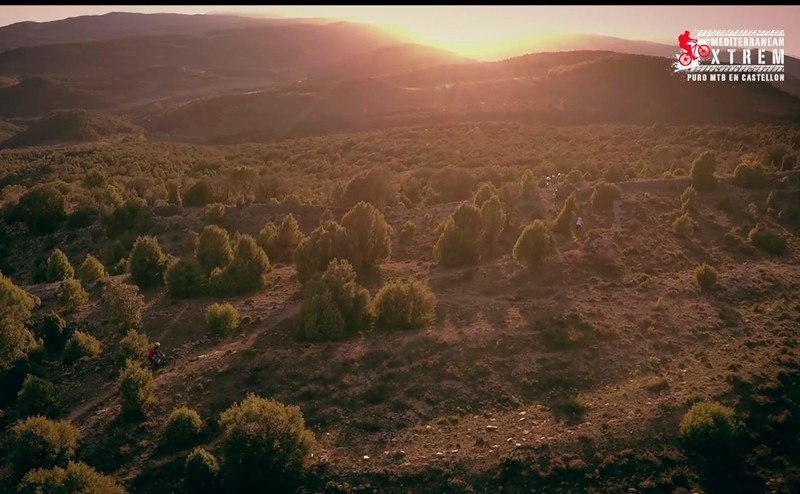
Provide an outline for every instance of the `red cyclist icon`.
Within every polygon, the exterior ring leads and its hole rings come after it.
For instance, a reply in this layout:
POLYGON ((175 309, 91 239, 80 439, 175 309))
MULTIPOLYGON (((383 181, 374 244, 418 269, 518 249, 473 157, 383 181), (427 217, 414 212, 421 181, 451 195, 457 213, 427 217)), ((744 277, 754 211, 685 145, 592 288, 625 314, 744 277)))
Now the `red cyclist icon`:
POLYGON ((688 30, 678 36, 679 46, 684 51, 679 57, 679 63, 684 66, 690 65, 695 59, 708 57, 711 54, 711 50, 709 46, 704 44, 698 44, 698 40, 691 38, 688 30))

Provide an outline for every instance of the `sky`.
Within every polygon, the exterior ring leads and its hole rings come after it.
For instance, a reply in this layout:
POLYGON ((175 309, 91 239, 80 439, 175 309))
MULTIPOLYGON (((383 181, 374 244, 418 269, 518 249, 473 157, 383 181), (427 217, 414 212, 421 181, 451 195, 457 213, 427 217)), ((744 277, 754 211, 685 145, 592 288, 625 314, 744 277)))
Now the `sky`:
POLYGON ((419 42, 469 55, 476 55, 492 46, 498 46, 515 39, 534 37, 545 33, 560 32, 608 35, 623 38, 675 44, 677 35, 685 30, 708 29, 785 29, 786 55, 800 56, 800 7, 794 6, 510 6, 206 6, 0 6, 0 26, 23 21, 48 21, 83 15, 96 15, 115 11, 144 13, 165 12, 196 14, 222 11, 290 17, 311 17, 336 19, 377 24, 407 34, 419 42))

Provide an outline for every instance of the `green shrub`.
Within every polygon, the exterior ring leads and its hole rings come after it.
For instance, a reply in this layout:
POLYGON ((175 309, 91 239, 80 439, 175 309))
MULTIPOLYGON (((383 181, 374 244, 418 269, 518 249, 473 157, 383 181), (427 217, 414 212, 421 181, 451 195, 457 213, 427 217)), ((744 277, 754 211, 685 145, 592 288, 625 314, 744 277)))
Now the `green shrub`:
POLYGON ((356 282, 356 275, 349 262, 337 259, 330 262, 324 273, 315 277, 306 287, 300 318, 302 337, 312 341, 345 339, 370 328, 372 319, 369 292, 356 282))
POLYGON ((303 464, 314 444, 313 434, 305 428, 303 416, 298 407, 286 405, 272 399, 267 399, 249 393, 246 398, 227 409, 220 416, 219 422, 223 429, 222 454, 227 473, 227 482, 231 487, 243 492, 249 490, 253 492, 268 484, 277 490, 280 485, 290 484, 302 470, 303 464))
POLYGON ((87 333, 80 331, 75 331, 66 343, 65 348, 65 361, 70 362, 86 357, 91 359, 97 357, 102 353, 103 347, 101 342, 93 336, 87 333))
POLYGON ((151 372, 134 361, 128 360, 118 379, 118 383, 123 415, 127 417, 139 418, 144 415, 147 410, 154 402, 155 383, 151 372))
POLYGON ((67 217, 68 202, 66 196, 57 188, 50 184, 41 184, 33 187, 24 193, 20 198, 14 210, 14 216, 27 225, 30 231, 36 235, 42 235, 54 232, 67 217))
POLYGON ((205 218, 207 223, 214 225, 222 225, 225 219, 226 213, 226 205, 219 203, 215 203, 205 206, 205 218))
POLYGON ((551 228, 553 233, 568 234, 572 231, 573 218, 577 210, 577 205, 575 193, 573 191, 567 198, 559 214, 554 221, 551 228))
POLYGON ((298 279, 301 283, 305 284, 317 274, 324 271, 333 259, 347 259, 351 258, 350 247, 346 230, 336 222, 330 221, 319 226, 305 239, 301 243, 295 251, 295 265, 298 279))
POLYGON ((65 344, 70 335, 67 330, 67 324, 65 320, 55 312, 51 312, 44 316, 42 323, 41 335, 46 349, 51 352, 57 353, 63 350, 65 344))
POLYGON ((762 165, 757 163, 741 163, 735 168, 733 182, 738 186, 749 189, 756 189, 764 187, 768 184, 768 178, 762 165))
POLYGON ((206 493, 213 492, 218 484, 220 468, 217 460, 215 456, 203 448, 195 448, 187 457, 185 465, 184 478, 184 488, 187 493, 206 493))
POLYGON ((76 279, 69 279, 62 282, 58 296, 59 303, 68 311, 73 311, 87 303, 89 299, 87 292, 83 288, 80 281, 76 279))
POLYGON ((610 210, 613 206, 614 201, 621 199, 621 189, 615 184, 602 181, 595 184, 591 197, 592 206, 596 210, 610 210))
POLYGON ((519 265, 531 271, 535 271, 539 269, 543 266, 546 259, 556 251, 555 243, 549 230, 546 223, 541 220, 535 220, 525 227, 518 238, 513 248, 512 255, 519 265))
POLYGON ((416 229, 416 225, 412 222, 407 220, 402 226, 399 233, 400 241, 404 243, 408 243, 414 235, 416 229))
POLYGON ((83 283, 87 284, 104 279, 107 275, 105 268, 99 260, 90 254, 87 254, 83 262, 79 268, 79 278, 83 283))
POLYGON ((175 408, 167 420, 164 437, 165 444, 174 448, 178 448, 187 446, 197 439, 202 429, 202 421, 198 413, 194 410, 187 407, 175 408))
POLYGON ((712 291, 717 287, 718 275, 716 270, 712 267, 705 263, 702 264, 695 269, 695 278, 698 284, 703 291, 708 292, 712 291))
POLYGON ((118 368, 123 368, 128 360, 138 363, 143 363, 148 349, 149 343, 147 336, 139 332, 134 329, 130 329, 125 336, 120 341, 119 347, 115 363, 118 368))
POLYGON ((211 273, 214 269, 226 267, 233 260, 233 251, 228 233, 223 229, 215 225, 210 225, 203 228, 199 238, 196 256, 197 260, 207 273, 211 273))
POLYGON ((566 182, 572 184, 581 184, 584 180, 583 174, 578 170, 571 170, 565 177, 566 182))
POLYGON ((46 278, 48 282, 53 282, 66 280, 74 278, 74 270, 65 254, 59 249, 55 249, 47 259, 46 272, 46 278))
POLYGON ((164 279, 164 275, 167 265, 167 258, 162 251, 156 238, 151 236, 138 237, 135 242, 129 259, 130 273, 130 279, 136 285, 143 288, 161 285, 164 279))
POLYGON ((716 154, 712 151, 704 151, 693 163, 690 171, 690 175, 692 182, 692 186, 698 191, 706 191, 714 189, 717 185, 717 181, 714 175, 716 168, 716 154))
POLYGON ((770 208, 774 208, 777 204, 777 200, 776 196, 775 191, 771 191, 768 196, 766 203, 767 207, 770 208))
POLYGON ((328 208, 326 208, 321 215, 319 220, 319 224, 323 224, 326 222, 331 221, 335 221, 335 218, 332 211, 328 208))
POLYGON ((482 208, 483 204, 487 201, 494 196, 498 196, 499 193, 496 187, 490 182, 482 182, 479 186, 473 197, 473 202, 478 209, 482 208))
POLYGON ((135 286, 115 281, 107 285, 103 294, 102 301, 103 308, 106 315, 117 328, 124 334, 130 329, 139 329, 142 324, 142 311, 144 307, 144 297, 139 293, 139 289, 135 286))
POLYGON ((754 246, 772 254, 781 256, 786 254, 787 248, 787 239, 777 231, 757 225, 749 231, 748 238, 750 243, 754 246))
POLYGON ((33 416, 43 416, 49 418, 55 418, 61 413, 62 409, 59 397, 59 393, 53 383, 45 379, 29 374, 24 381, 22 387, 18 393, 17 406, 17 410, 21 417, 25 418, 33 416))
POLYGON ((206 329, 212 334, 218 336, 224 336, 230 334, 239 328, 240 322, 239 312, 229 303, 215 303, 207 308, 205 319, 206 323, 206 329))
POLYGON ((212 186, 209 180, 204 178, 192 184, 183 196, 182 206, 187 207, 203 207, 214 202, 214 194, 212 186))
POLYGON ((266 275, 271 269, 270 261, 263 249, 257 245, 256 241, 250 235, 240 235, 236 241, 233 260, 223 269, 216 269, 210 277, 209 284, 211 291, 219 296, 233 296, 251 292, 264 287, 266 275))
POLYGON ((21 476, 30 470, 36 468, 50 468, 62 460, 69 460, 74 456, 78 441, 79 433, 76 427, 65 421, 55 421, 41 416, 25 418, 17 422, 10 428, 8 440, 8 460, 16 475, 21 476))
POLYGON ((375 296, 374 303, 374 310, 377 326, 392 330, 404 330, 420 328, 433 321, 435 315, 436 299, 435 295, 428 285, 419 280, 410 279, 408 280, 393 280, 384 285, 375 296))
POLYGON ((295 218, 292 214, 288 214, 281 223, 280 228, 270 221, 260 232, 257 243, 265 252, 271 261, 287 262, 292 260, 294 251, 303 240, 304 236, 295 218))
POLYGON ((199 296, 206 292, 207 285, 206 275, 202 266, 192 257, 178 259, 170 265, 166 272, 165 277, 167 292, 171 297, 178 298, 189 298, 199 296))
POLYGON ((684 213, 675 219, 672 224, 672 228, 673 232, 681 236, 685 237, 690 235, 694 232, 695 226, 694 222, 688 213, 684 213))
POLYGON ((115 483, 113 479, 101 474, 91 467, 81 462, 69 462, 65 468, 55 467, 51 469, 38 469, 28 472, 22 480, 17 489, 17 494, 126 494, 125 490, 115 483))
POLYGON ((476 264, 480 257, 480 241, 483 230, 483 220, 479 209, 472 204, 462 203, 445 221, 441 227, 441 231, 433 250, 435 260, 441 265, 447 267, 455 267, 476 264))
POLYGON ((126 201, 120 206, 115 209, 106 221, 106 228, 107 234, 110 238, 114 238, 124 235, 139 235, 147 233, 153 226, 153 215, 146 201, 138 197, 134 197, 126 201))
POLYGON ((699 402, 694 404, 684 416, 680 424, 680 431, 685 447, 692 453, 707 455, 721 452, 729 448, 734 444, 738 431, 738 423, 733 409, 716 402, 699 402))
POLYGON ((40 301, 15 285, 11 279, 0 274, 0 377, 17 362, 37 347, 37 343, 28 326, 32 310, 40 301))
POLYGON ((506 222, 506 214, 498 196, 494 195, 484 202, 480 210, 483 226, 483 230, 481 234, 481 241, 490 255, 494 253, 495 246, 499 240, 506 222))
POLYGON ((430 177, 429 184, 429 188, 426 199, 429 204, 433 204, 466 200, 471 196, 476 181, 474 175, 468 170, 450 165, 447 166, 437 171, 430 177))
POLYGON ((362 272, 376 267, 382 262, 389 258, 391 254, 391 240, 390 236, 391 228, 386 221, 383 214, 372 204, 364 202, 360 202, 344 215, 342 219, 342 225, 345 229, 349 245, 350 261, 357 272, 362 272))
POLYGON ((696 200, 696 191, 690 184, 683 192, 680 199, 683 207, 683 212, 693 207, 696 200))
POLYGON ((388 168, 381 166, 370 168, 370 169, 352 178, 346 185, 341 198, 341 204, 346 207, 351 207, 358 203, 363 201, 382 206, 393 199, 396 194, 392 182, 392 173, 388 168))

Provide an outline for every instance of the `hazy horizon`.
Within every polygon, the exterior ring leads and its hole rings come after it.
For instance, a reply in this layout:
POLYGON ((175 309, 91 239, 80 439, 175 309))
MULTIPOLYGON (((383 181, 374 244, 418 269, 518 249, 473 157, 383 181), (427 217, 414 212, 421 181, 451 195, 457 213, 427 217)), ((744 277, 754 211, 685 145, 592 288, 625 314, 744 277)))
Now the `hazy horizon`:
POLYGON ((87 15, 101 15, 113 12, 199 14, 237 13, 244 15, 263 15, 290 18, 321 18, 373 24, 406 36, 409 40, 442 48, 462 55, 486 59, 501 57, 516 49, 516 45, 534 42, 539 37, 557 33, 599 35, 676 45, 676 35, 684 30, 709 29, 782 29, 786 31, 785 45, 786 55, 800 56, 800 36, 793 36, 792 28, 800 25, 800 6, 753 6, 731 7, 703 6, 640 6, 632 7, 610 6, 315 6, 203 6, 4 6, 0 7, 0 27, 26 21, 45 22, 87 15))

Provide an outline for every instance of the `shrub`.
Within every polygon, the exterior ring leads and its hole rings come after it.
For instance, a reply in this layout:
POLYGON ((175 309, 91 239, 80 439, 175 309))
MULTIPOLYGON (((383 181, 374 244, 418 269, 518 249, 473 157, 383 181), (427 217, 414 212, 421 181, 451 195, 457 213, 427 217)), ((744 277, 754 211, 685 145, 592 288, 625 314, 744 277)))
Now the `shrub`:
POLYGON ((535 220, 525 227, 518 238, 513 248, 512 255, 519 265, 531 271, 535 271, 543 266, 547 257, 555 253, 555 243, 545 222, 541 220, 535 220))
POLYGON ((214 202, 214 193, 210 181, 204 178, 194 183, 186 192, 183 196, 182 206, 186 207, 203 207, 213 202, 214 202))
POLYGON ((123 368, 128 360, 138 363, 143 363, 149 344, 147 336, 131 328, 120 341, 118 352, 116 358, 116 364, 119 368, 123 368))
POLYGON ((103 347, 101 342, 93 336, 87 333, 80 331, 75 331, 66 343, 65 348, 65 361, 70 362, 86 357, 91 359, 99 356, 102 352, 103 347))
POLYGON ((143 234, 149 231, 153 225, 153 217, 152 212, 148 206, 146 201, 137 197, 128 200, 120 206, 115 209, 106 221, 106 230, 109 237, 114 238, 124 234, 132 235, 143 234))
POLYGON ((122 407, 122 412, 124 416, 138 418, 144 415, 149 406, 153 404, 154 400, 155 383, 151 372, 134 361, 128 360, 118 379, 118 383, 122 407))
POLYGON ((614 201, 621 199, 621 189, 615 184, 602 181, 595 184, 591 197, 591 201, 594 209, 599 210, 608 210, 612 208, 614 201))
POLYGON ((62 408, 57 390, 53 383, 45 379, 29 374, 28 374, 23 383, 22 387, 18 393, 17 410, 21 417, 25 418, 33 416, 43 416, 49 418, 57 417, 61 413, 62 408))
POLYGON ((393 199, 396 194, 392 185, 392 176, 391 171, 384 167, 374 167, 358 175, 349 181, 344 190, 341 201, 342 205, 346 207, 351 207, 363 201, 382 206, 393 199))
POLYGON ((465 200, 469 198, 475 185, 475 177, 467 170, 449 165, 434 173, 431 177, 429 183, 430 189, 428 192, 427 203, 432 204, 465 200))
POLYGON ((539 179, 534 174, 531 170, 526 170, 521 177, 520 182, 521 193, 523 198, 528 200, 536 198, 538 192, 539 186, 539 179))
POLYGON ((315 277, 306 289, 300 317, 302 338, 315 341, 343 339, 370 328, 372 316, 370 311, 369 292, 356 282, 356 275, 349 262, 337 259, 330 262, 324 273, 315 277))
POLYGON ((91 467, 81 462, 69 462, 65 468, 55 467, 51 469, 38 469, 28 472, 22 480, 17 489, 17 494, 43 494, 47 493, 68 494, 126 494, 124 489, 115 483, 113 479, 101 474, 91 467))
POLYGON ((224 268, 233 260, 233 252, 228 233, 220 227, 214 225, 210 225, 203 228, 199 238, 196 257, 200 265, 205 269, 206 273, 210 273, 216 268, 224 268))
POLYGON ((278 250, 277 247, 278 227, 272 222, 268 222, 261 230, 257 238, 257 243, 265 252, 271 259, 276 255, 278 250))
POLYGON ((477 208, 481 208, 486 201, 493 197, 498 195, 498 191, 496 187, 490 182, 482 182, 479 186, 473 197, 473 202, 477 208))
POLYGON ((76 427, 65 421, 55 421, 41 416, 25 418, 17 422, 10 428, 8 446, 8 460, 17 475, 21 475, 35 468, 48 468, 54 466, 58 461, 70 459, 74 456, 78 441, 79 433, 76 427))
POLYGON ((27 326, 33 309, 38 303, 37 299, 18 287, 8 278, 0 274, 0 376, 6 373, 17 362, 37 347, 37 342, 27 326))
POLYGON ((295 250, 299 244, 303 241, 304 236, 298 225, 297 221, 292 214, 288 214, 283 220, 279 228, 271 221, 260 232, 257 243, 265 252, 270 260, 284 262, 291 260, 295 250))
POLYGON ((413 236, 415 232, 416 226, 413 222, 407 220, 402 226, 399 233, 400 241, 404 243, 408 243, 413 236))
POLYGON ((480 257, 479 244, 483 227, 483 222, 480 211, 472 204, 464 203, 457 207, 444 223, 440 234, 433 250, 435 260, 441 265, 447 267, 455 267, 477 263, 480 257))
POLYGON ((224 336, 229 334, 239 328, 240 320, 238 311, 229 303, 220 304, 216 303, 208 307, 205 318, 206 324, 206 329, 211 333, 217 336, 224 336))
POLYGON ((106 316, 110 318, 112 322, 122 333, 126 333, 130 329, 137 329, 141 327, 142 323, 142 311, 144 307, 144 298, 139 292, 138 287, 115 281, 108 284, 103 294, 102 303, 106 316))
POLYGON ((266 275, 271 268, 269 259, 262 248, 258 246, 253 238, 248 235, 241 235, 236 242, 233 260, 222 270, 215 270, 209 281, 212 292, 220 296, 230 296, 248 293, 263 287, 266 275))
POLYGON ((167 420, 164 438, 165 443, 171 447, 179 448, 189 445, 196 440, 201 431, 202 425, 202 421, 198 413, 194 410, 187 407, 175 408, 167 420))
POLYGON ((383 328, 393 330, 403 330, 416 329, 424 326, 432 321, 435 315, 436 297, 428 285, 419 280, 410 279, 408 280, 393 280, 384 285, 375 296, 374 303, 374 310, 377 325, 383 328))
POLYGON ((182 205, 182 196, 180 186, 177 182, 168 182, 167 185, 167 191, 168 195, 167 197, 167 201, 169 205, 180 206, 182 205))
POLYGON ((220 469, 218 462, 215 456, 203 448, 195 448, 187 457, 185 465, 184 482, 184 489, 190 493, 204 493, 213 492, 218 484, 218 480, 220 469))
POLYGON ((326 222, 331 221, 335 221, 335 219, 332 211, 328 208, 326 208, 321 215, 319 221, 320 224, 324 224, 326 222))
POLYGON ((74 277, 74 270, 65 254, 59 249, 55 249, 47 259, 46 270, 46 280, 49 282, 63 281, 74 277))
POLYGON ((756 189, 764 187, 769 183, 764 169, 761 164, 755 163, 741 163, 735 168, 733 182, 738 186, 749 189, 756 189))
POLYGON ((571 233, 573 216, 577 210, 576 197, 573 191, 567 198, 559 214, 552 224, 552 232, 563 234, 571 233))
POLYGON ((227 472, 227 479, 231 486, 240 490, 256 490, 266 484, 276 488, 281 484, 290 483, 301 472, 304 462, 314 443, 313 434, 305 428, 304 419, 298 407, 286 405, 272 399, 267 399, 249 393, 245 399, 233 405, 221 414, 219 422, 223 429, 222 453, 227 472))
POLYGON ((689 209, 693 207, 696 200, 696 191, 691 185, 685 189, 680 198, 682 206, 682 212, 686 213, 689 209))
POLYGON ((672 226, 673 232, 681 236, 688 236, 692 234, 695 228, 694 222, 688 213, 684 213, 673 221, 672 226))
POLYGON ((50 184, 41 184, 33 187, 20 196, 19 200, 14 210, 14 216, 25 224, 34 235, 52 234, 67 217, 67 210, 68 204, 66 196, 57 188, 50 184))
POLYGON ((129 259, 130 271, 130 277, 132 282, 142 288, 154 286, 162 284, 167 264, 167 258, 162 251, 156 238, 151 236, 138 237, 135 242, 129 259))
POLYGON ((383 215, 376 207, 369 203, 360 202, 344 215, 342 219, 342 225, 345 229, 349 245, 350 259, 354 269, 360 272, 371 269, 376 267, 391 255, 391 247, 390 228, 383 215))
POLYGON ((69 279, 62 282, 59 294, 58 296, 59 302, 66 310, 73 311, 88 302, 89 297, 87 293, 83 288, 80 281, 75 279, 69 279))
POLYGON ((226 214, 226 205, 219 203, 214 203, 206 206, 205 209, 205 217, 206 221, 210 224, 217 225, 222 225, 224 221, 226 214))
POLYGON ((738 424, 733 409, 716 402, 699 402, 694 404, 684 416, 680 424, 680 431, 685 447, 693 453, 712 455, 730 448, 734 443, 738 430, 738 424))
POLYGON ((66 342, 70 335, 67 330, 67 322, 55 312, 50 312, 43 318, 41 336, 44 341, 44 345, 47 350, 53 352, 59 352, 63 349, 66 342))
POLYGON ((718 275, 716 270, 712 267, 705 263, 702 264, 695 269, 695 277, 698 284, 703 291, 708 292, 713 291, 717 285, 718 275))
POLYGON ((574 184, 578 184, 583 182, 584 180, 583 174, 578 170, 571 170, 565 177, 567 183, 574 184))
POLYGON ((105 268, 99 260, 90 254, 87 254, 83 262, 79 268, 79 278, 83 283, 87 284, 104 279, 107 275, 105 268))
POLYGON ((704 151, 693 163, 690 171, 690 175, 692 182, 692 186, 699 191, 706 191, 711 190, 716 187, 717 181, 714 175, 716 168, 716 154, 712 151, 704 151))
POLYGON ((757 225, 751 229, 748 235, 748 239, 752 245, 770 253, 781 256, 785 254, 787 250, 787 239, 777 231, 757 225))
POLYGON ((497 195, 493 195, 492 197, 484 202, 480 210, 483 227, 481 238, 483 244, 488 250, 489 254, 493 254, 495 245, 499 240, 506 221, 506 214, 497 195))
POLYGON ((301 243, 295 251, 295 263, 298 280, 305 285, 316 274, 325 270, 333 259, 350 259, 350 249, 346 230, 336 222, 330 221, 319 226, 305 239, 301 243))
POLYGON ((777 200, 776 196, 775 191, 771 191, 768 196, 767 199, 766 204, 768 208, 774 208, 777 204, 777 200))
POLYGON ((192 257, 182 258, 172 263, 166 271, 165 278, 167 292, 171 297, 178 298, 189 298, 199 296, 205 293, 206 289, 206 276, 202 266, 192 257))

